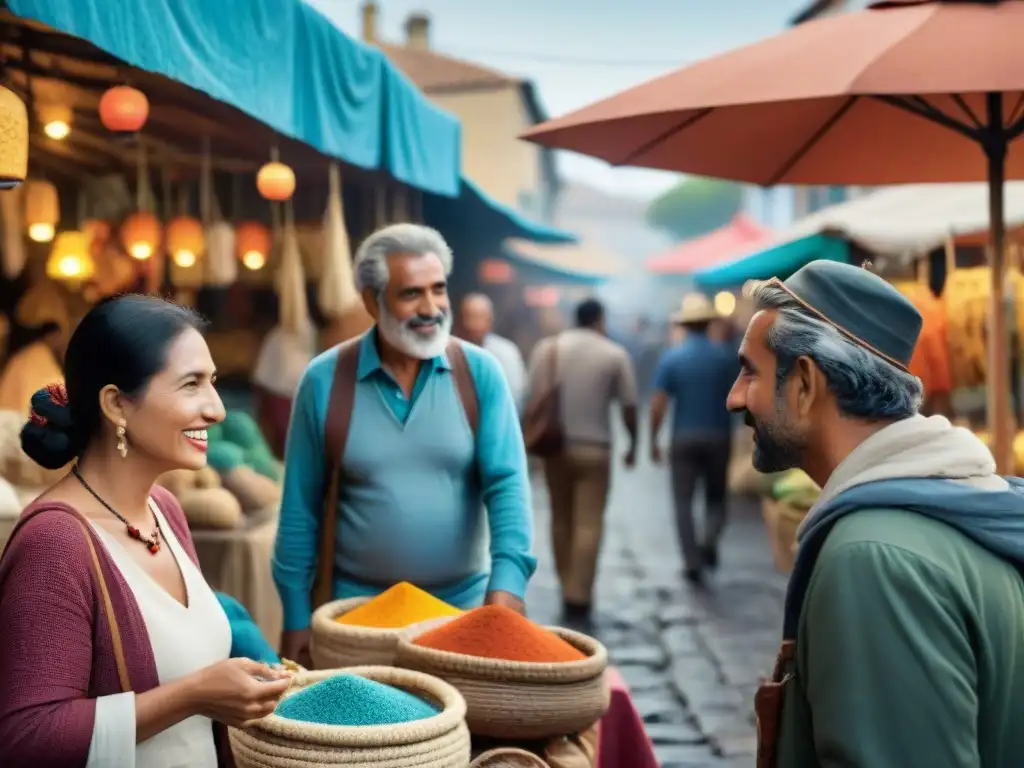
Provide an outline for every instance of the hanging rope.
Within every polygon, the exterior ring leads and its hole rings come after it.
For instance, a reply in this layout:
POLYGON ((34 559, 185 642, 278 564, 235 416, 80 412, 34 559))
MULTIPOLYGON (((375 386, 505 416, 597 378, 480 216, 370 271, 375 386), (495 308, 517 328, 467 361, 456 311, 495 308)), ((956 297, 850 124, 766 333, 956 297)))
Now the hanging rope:
POLYGON ((140 133, 138 139, 136 191, 136 209, 141 212, 148 210, 147 206, 149 195, 147 191, 149 184, 149 177, 148 162, 145 141, 140 133))
MULTIPOLYGON (((270 202, 271 220, 272 235, 274 244, 280 244, 282 236, 281 230, 282 226, 281 222, 282 212, 278 203, 270 202)), ((279 150, 276 146, 271 148, 270 154, 272 162, 279 162, 280 155, 279 150)))
POLYGON ((199 194, 200 218, 205 227, 210 225, 213 219, 212 202, 213 193, 212 188, 212 172, 211 145, 209 136, 204 136, 202 142, 201 173, 199 194))
POLYGON ((231 215, 232 220, 237 221, 241 219, 242 202, 242 182, 240 174, 233 174, 232 180, 231 215))
POLYGON ((374 187, 374 219, 376 228, 380 228, 386 226, 388 222, 388 213, 387 209, 388 195, 385 182, 381 179, 374 187))

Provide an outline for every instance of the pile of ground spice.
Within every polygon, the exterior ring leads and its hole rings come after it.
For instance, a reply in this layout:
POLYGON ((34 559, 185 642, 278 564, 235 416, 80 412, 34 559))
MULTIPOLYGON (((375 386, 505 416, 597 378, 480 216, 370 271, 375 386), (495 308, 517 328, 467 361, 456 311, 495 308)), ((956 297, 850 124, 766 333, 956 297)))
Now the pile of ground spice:
POLYGON ((392 725, 420 720, 438 715, 439 710, 424 700, 403 690, 353 674, 340 674, 309 686, 280 702, 274 712, 281 717, 293 720, 324 725, 357 726, 392 725))
POLYGON ((532 622, 515 611, 501 605, 487 605, 473 610, 458 618, 416 637, 414 644, 427 648, 472 656, 521 662, 552 663, 578 661, 586 658, 585 654, 552 632, 532 622))
POLYGON ((356 608, 336 618, 336 623, 374 628, 393 629, 402 628, 420 622, 443 617, 458 616, 462 611, 442 601, 423 590, 407 582, 400 582, 356 608))

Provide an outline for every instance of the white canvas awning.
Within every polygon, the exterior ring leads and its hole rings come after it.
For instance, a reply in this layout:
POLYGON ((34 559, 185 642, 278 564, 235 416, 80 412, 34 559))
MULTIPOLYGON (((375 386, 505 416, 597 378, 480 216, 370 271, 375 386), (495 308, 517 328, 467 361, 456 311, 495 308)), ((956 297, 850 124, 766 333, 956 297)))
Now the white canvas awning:
MULTIPOLYGON (((983 183, 901 185, 883 188, 859 198, 818 211, 798 221, 767 244, 761 243, 751 253, 815 235, 828 234, 841 236, 878 255, 909 258, 942 246, 951 235, 958 237, 987 232, 989 225, 987 184, 983 183)), ((1007 231, 1024 226, 1024 182, 1008 182, 1005 186, 1005 210, 1007 231)))

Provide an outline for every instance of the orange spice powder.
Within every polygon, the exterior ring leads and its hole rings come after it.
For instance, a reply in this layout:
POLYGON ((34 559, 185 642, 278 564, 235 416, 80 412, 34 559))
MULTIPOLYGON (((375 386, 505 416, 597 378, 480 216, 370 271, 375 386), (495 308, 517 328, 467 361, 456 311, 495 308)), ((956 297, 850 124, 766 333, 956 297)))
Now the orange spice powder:
POLYGON ((414 640, 414 644, 427 648, 478 657, 515 661, 541 663, 557 663, 583 660, 587 657, 579 650, 552 632, 536 624, 509 608, 498 605, 488 605, 473 610, 456 619, 421 635, 414 640))
POLYGON ((403 628, 416 623, 437 618, 461 615, 462 611, 442 601, 423 590, 407 582, 402 582, 395 585, 361 605, 334 619, 341 624, 386 629, 403 628))

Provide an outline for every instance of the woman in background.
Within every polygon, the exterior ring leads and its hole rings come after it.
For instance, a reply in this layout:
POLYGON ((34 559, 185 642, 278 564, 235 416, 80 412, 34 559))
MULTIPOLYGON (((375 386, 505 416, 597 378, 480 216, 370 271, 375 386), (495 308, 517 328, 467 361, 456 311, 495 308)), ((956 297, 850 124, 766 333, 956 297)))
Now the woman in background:
POLYGON ((154 297, 128 295, 100 302, 85 316, 72 337, 66 353, 66 389, 58 383, 36 392, 21 442, 27 454, 44 467, 56 469, 75 461, 70 472, 23 512, 0 562, 0 748, 5 768, 114 768, 209 768, 230 763, 230 750, 213 723, 235 725, 269 714, 288 685, 287 675, 248 659, 228 659, 232 637, 227 617, 201 575, 185 518, 173 497, 153 483, 166 470, 203 468, 206 463, 206 428, 222 419, 225 412, 214 386, 216 374, 197 314, 154 297))

